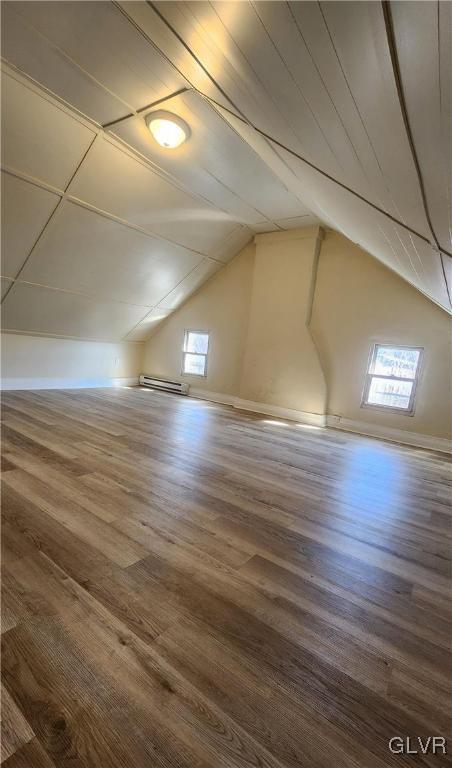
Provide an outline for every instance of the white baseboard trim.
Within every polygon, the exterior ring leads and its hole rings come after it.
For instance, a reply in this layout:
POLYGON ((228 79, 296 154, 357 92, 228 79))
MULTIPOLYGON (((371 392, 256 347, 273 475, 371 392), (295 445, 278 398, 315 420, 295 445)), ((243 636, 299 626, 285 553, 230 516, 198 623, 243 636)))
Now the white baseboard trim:
POLYGON ((285 408, 270 404, 251 401, 237 398, 234 407, 241 410, 249 411, 277 417, 283 419, 299 422, 314 426, 326 426, 326 417, 325 415, 285 408))
POLYGON ((326 420, 327 426, 341 430, 383 439, 389 441, 442 452, 452 453, 452 441, 444 438, 440 438, 419 433, 411 432, 380 425, 371 424, 366 422, 356 421, 333 415, 327 415, 326 420))
POLYGON ((91 379, 53 378, 1 378, 0 385, 1 390, 28 390, 51 389, 71 389, 112 387, 131 386, 138 385, 138 377, 100 378, 91 379))
POLYGON ((232 406, 237 409, 249 411, 316 426, 326 426, 345 431, 382 439, 389 441, 442 452, 452 453, 452 441, 446 439, 369 423, 347 419, 339 416, 317 414, 284 408, 268 404, 244 400, 238 397, 190 387, 189 396, 196 398, 232 406))
POLYGON ((230 395, 194 388, 190 386, 189 391, 189 396, 195 398, 209 401, 222 404, 234 406, 237 400, 237 397, 233 395, 230 395))
POLYGON ((233 395, 228 395, 190 387, 189 396, 222 404, 230 405, 239 410, 243 410, 277 417, 283 419, 290 420, 316 426, 326 426, 326 416, 324 415, 284 408, 270 404, 245 400, 233 395))

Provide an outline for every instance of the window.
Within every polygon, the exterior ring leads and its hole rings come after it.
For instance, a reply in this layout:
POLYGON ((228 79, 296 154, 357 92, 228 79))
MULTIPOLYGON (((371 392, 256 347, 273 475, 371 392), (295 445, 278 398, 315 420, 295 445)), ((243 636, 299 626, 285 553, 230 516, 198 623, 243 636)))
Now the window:
POLYGON ((184 336, 184 341, 182 357, 182 373, 192 375, 203 376, 207 376, 207 358, 209 342, 209 332, 205 331, 198 331, 186 330, 184 336))
POLYGON ((382 408, 386 408, 411 414, 414 412, 414 404, 420 361, 422 352, 422 348, 396 347, 386 345, 374 344, 367 373, 362 405, 382 408))

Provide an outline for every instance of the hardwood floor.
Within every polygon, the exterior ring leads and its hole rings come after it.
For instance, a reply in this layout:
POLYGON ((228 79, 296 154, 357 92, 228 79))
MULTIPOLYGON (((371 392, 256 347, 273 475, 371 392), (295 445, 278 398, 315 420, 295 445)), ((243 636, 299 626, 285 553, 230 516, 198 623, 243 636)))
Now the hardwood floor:
POLYGON ((2 534, 3 758, 5 768, 126 768, 229 768, 247 766, 271 768, 371 768, 452 765, 452 755, 393 755, 387 746, 390 737, 448 736, 451 710, 451 560, 450 457, 335 431, 280 424, 226 407, 142 389, 12 392, 3 394, 3 521, 2 534))

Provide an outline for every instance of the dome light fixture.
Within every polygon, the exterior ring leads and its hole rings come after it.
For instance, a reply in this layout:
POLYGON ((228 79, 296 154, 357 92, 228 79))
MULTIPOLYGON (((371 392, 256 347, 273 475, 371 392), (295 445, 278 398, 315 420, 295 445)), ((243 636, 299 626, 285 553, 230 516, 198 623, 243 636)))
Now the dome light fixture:
POLYGON ((151 133, 158 144, 165 148, 173 149, 178 147, 189 138, 191 132, 189 127, 185 121, 173 113, 161 110, 147 114, 145 118, 146 123, 151 133))

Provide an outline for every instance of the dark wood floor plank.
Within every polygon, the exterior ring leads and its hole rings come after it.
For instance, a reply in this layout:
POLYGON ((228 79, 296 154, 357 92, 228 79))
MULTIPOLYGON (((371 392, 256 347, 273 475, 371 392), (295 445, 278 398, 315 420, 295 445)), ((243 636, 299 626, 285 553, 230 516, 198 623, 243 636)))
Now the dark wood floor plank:
MULTIPOLYGON (((10 768, 237 768, 260 766, 268 768, 405 768, 408 756, 391 754, 387 741, 393 736, 447 735, 450 723, 452 518, 450 456, 326 429, 314 430, 217 405, 136 388, 3 393, 2 678, 10 712, 4 765, 10 768)), ((414 756, 409 764, 435 768, 452 766, 452 756, 414 756)))
POLYGON ((3 764, 3 768, 55 768, 55 765, 43 748, 37 738, 34 738, 19 749, 3 764))
POLYGON ((21 470, 6 473, 3 483, 18 492, 83 541, 100 550, 107 557, 119 565, 125 567, 146 556, 147 553, 145 549, 107 525, 96 516, 89 513, 63 494, 58 494, 44 482, 21 470))
MULTIPOLYGON (((197 686, 265 743, 269 749, 280 755, 286 765, 296 768, 301 765, 326 766, 332 753, 335 757, 335 765, 355 764, 372 768, 387 764, 381 758, 385 745, 379 744, 377 738, 358 741, 350 728, 341 728, 338 718, 325 705, 325 698, 332 693, 325 687, 322 705, 321 682, 317 681, 317 697, 313 696, 312 690, 305 690, 302 695, 286 682, 280 672, 272 670, 271 674, 262 674, 266 667, 262 667, 246 654, 245 647, 218 637, 200 622, 192 621, 176 626, 163 635, 157 643, 166 659, 197 686), (323 739, 317 739, 320 731, 323 739)), ((378 732, 378 716, 373 726, 374 738, 378 732)))
POLYGON ((44 512, 18 492, 3 482, 1 495, 3 524, 2 529, 6 531, 7 538, 12 540, 9 558, 11 560, 20 559, 36 552, 42 552, 46 554, 69 574, 81 580, 94 575, 98 576, 110 573, 113 564, 99 549, 91 546, 44 512))
POLYGON ((17 706, 4 686, 2 684, 1 689, 1 758, 2 762, 6 760, 24 745, 28 743, 34 736, 33 730, 17 706))

